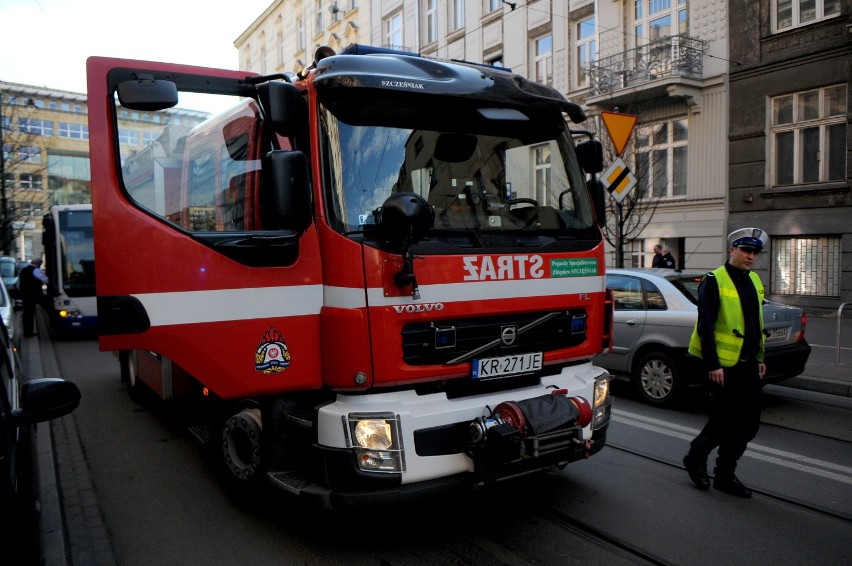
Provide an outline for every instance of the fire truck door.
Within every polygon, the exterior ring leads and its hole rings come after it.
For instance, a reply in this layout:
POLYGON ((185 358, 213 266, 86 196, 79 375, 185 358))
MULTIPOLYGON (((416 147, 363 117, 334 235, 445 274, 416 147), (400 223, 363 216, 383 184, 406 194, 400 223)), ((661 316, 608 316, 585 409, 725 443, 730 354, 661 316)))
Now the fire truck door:
POLYGON ((97 58, 88 59, 90 153, 100 342, 102 350, 145 349, 165 356, 222 398, 318 387, 320 382, 319 315, 322 299, 321 270, 315 229, 292 231, 270 222, 264 209, 264 163, 270 150, 276 149, 244 73, 166 64, 97 58), (169 89, 176 89, 178 105, 169 105, 169 89))

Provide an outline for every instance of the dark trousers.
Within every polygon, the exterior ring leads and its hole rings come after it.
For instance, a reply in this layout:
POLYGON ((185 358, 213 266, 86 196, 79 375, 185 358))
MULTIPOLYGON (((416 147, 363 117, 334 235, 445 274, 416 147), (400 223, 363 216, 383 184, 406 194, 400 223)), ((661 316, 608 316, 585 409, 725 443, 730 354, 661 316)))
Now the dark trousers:
POLYGON ((37 307, 42 301, 37 297, 32 297, 24 296, 22 299, 22 314, 23 334, 26 336, 35 334, 35 320, 37 307))
POLYGON ((739 459, 745 451, 748 443, 756 436, 760 422, 762 388, 756 360, 749 360, 724 369, 724 385, 711 384, 709 417, 706 425, 690 445, 690 458, 697 462, 705 462, 713 449, 718 447, 718 455, 716 463, 716 475, 733 474, 739 459))

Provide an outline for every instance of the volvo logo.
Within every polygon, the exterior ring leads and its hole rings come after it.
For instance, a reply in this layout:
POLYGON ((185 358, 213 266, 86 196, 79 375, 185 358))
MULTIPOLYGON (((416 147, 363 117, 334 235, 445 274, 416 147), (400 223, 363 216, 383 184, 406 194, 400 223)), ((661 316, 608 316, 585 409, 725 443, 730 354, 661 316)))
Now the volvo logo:
POLYGON ((444 303, 427 303, 425 304, 392 305, 394 310, 397 314, 409 313, 407 314, 437 311, 444 311, 444 303))
POLYGON ((518 329, 514 324, 510 326, 505 326, 501 327, 500 339, 502 347, 511 347, 517 345, 518 329))

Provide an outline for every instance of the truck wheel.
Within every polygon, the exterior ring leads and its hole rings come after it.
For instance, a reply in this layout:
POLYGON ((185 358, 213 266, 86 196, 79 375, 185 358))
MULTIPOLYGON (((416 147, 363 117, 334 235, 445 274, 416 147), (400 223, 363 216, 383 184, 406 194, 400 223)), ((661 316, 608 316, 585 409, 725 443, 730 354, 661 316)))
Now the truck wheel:
POLYGON ((124 350, 119 353, 119 357, 121 370, 121 379, 124 382, 130 397, 135 402, 141 404, 145 400, 145 396, 148 391, 146 387, 138 378, 138 364, 136 351, 124 350))
POLYGON ((650 404, 660 406, 669 406, 675 403, 679 397, 683 384, 680 369, 672 357, 667 353, 660 351, 653 351, 644 355, 634 369, 633 381, 639 394, 644 401, 650 404))
POLYGON ((222 428, 222 453, 224 464, 229 476, 238 483, 254 483, 262 474, 263 451, 262 446, 262 423, 260 409, 255 407, 246 407, 226 419, 222 428))

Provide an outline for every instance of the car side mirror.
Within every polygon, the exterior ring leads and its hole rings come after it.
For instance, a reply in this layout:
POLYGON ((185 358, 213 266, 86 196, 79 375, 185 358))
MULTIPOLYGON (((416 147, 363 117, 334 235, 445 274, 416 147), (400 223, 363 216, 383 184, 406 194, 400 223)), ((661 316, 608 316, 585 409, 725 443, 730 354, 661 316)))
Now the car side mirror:
POLYGON ((10 413, 11 424, 16 427, 48 421, 71 413, 79 404, 81 397, 80 391, 74 383, 59 378, 43 378, 30 380, 24 383, 21 390, 20 407, 10 413))

